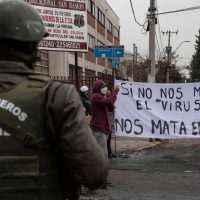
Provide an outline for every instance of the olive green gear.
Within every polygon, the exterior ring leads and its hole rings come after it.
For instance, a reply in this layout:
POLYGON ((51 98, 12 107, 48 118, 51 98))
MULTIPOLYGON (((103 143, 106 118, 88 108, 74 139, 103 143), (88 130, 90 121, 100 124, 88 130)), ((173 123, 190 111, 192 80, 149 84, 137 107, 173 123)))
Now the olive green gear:
POLYGON ((10 135, 5 136, 0 136, 0 200, 11 200, 13 199, 18 200, 47 200, 64 199, 64 193, 62 190, 62 183, 60 179, 60 169, 58 165, 59 159, 59 154, 55 149, 48 134, 49 130, 47 131, 45 118, 46 96, 48 88, 53 84, 52 80, 47 77, 44 77, 40 75, 29 75, 11 89, 5 92, 0 93, 0 98, 12 103, 23 111, 27 113, 27 117, 24 121, 20 121, 18 117, 8 110, 0 108, 0 125, 2 133, 8 132, 10 135))
POLYGON ((38 42, 48 35, 48 33, 45 29, 43 22, 39 14, 36 9, 35 9, 29 4, 21 0, 2 0, 0 3, 0 39, 10 39, 18 41, 27 42, 38 42))

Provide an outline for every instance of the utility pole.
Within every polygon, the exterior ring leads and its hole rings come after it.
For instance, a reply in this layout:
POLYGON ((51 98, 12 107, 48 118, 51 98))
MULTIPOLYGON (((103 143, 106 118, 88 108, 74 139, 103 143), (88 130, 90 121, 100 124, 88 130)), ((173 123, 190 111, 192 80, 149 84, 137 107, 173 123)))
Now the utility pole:
POLYGON ((134 74, 135 60, 135 49, 136 45, 134 43, 133 46, 133 54, 132 67, 132 76, 134 82, 134 74))
POLYGON ((137 67, 137 54, 138 56, 137 45, 135 48, 135 54, 136 52, 135 57, 135 61, 137 67))
POLYGON ((169 77, 170 71, 171 61, 171 57, 172 47, 170 46, 171 36, 172 34, 176 34, 177 36, 178 32, 178 31, 175 32, 169 31, 165 32, 162 32, 164 36, 165 33, 167 35, 168 33, 168 46, 166 47, 167 59, 166 75, 166 83, 169 83, 170 81, 169 77))
MULTIPOLYGON (((135 46, 135 68, 137 72, 137 73, 139 76, 139 70, 137 70, 137 46, 135 46)), ((138 76, 137 77, 137 81, 139 81, 138 78, 138 76)))
POLYGON ((155 0, 150 0, 149 16, 148 20, 149 26, 149 62, 148 67, 149 71, 148 76, 148 82, 155 83, 155 28, 156 20, 155 13, 156 11, 155 0))
POLYGON ((78 54, 79 53, 75 52, 75 85, 77 90, 79 90, 79 75, 78 62, 78 54))

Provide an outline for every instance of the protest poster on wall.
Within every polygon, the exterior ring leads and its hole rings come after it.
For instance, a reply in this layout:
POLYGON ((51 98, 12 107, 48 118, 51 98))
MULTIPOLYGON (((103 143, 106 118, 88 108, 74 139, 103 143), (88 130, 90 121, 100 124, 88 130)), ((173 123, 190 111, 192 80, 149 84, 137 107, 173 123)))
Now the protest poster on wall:
POLYGON ((120 85, 120 90, 118 94, 116 103, 114 124, 115 126, 115 134, 118 136, 140 137, 149 138, 166 138, 170 139, 187 138, 200 138, 200 83, 167 84, 143 83, 139 83, 126 81, 116 80, 116 84, 120 85))
POLYGON ((42 49, 47 50, 68 51, 72 51, 85 52, 88 50, 87 39, 87 0, 25 0, 26 3, 32 4, 39 13, 43 21, 46 28, 50 35, 39 43, 39 48, 42 49))

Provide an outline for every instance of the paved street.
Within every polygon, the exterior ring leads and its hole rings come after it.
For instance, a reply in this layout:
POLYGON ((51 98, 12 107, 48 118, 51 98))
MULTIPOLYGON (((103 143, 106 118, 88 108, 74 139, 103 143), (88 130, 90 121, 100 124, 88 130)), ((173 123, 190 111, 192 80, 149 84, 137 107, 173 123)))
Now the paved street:
POLYGON ((173 200, 199 200, 200 176, 200 140, 173 140, 168 143, 162 144, 148 150, 137 152, 126 151, 126 153, 121 152, 117 158, 112 158, 111 163, 109 177, 109 181, 112 182, 112 186, 108 186, 106 190, 101 189, 89 194, 85 195, 83 199, 100 200, 173 200))

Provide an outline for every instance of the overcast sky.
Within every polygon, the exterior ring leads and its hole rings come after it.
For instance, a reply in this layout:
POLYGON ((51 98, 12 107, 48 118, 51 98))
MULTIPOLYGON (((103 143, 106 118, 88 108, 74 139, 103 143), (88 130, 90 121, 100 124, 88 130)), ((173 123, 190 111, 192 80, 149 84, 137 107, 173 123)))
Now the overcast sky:
MULTIPOLYGON (((200 9, 197 10, 187 11, 178 13, 161 15, 159 16, 160 32, 169 30, 172 31, 178 31, 177 35, 173 34, 171 37, 172 52, 177 48, 182 41, 190 40, 190 43, 183 43, 180 47, 176 52, 180 57, 178 62, 179 66, 189 64, 193 54, 194 54, 195 35, 197 35, 200 28, 200 9)), ((135 23, 131 9, 130 0, 106 0, 118 16, 120 18, 121 32, 121 44, 125 46, 125 50, 133 52, 133 45, 131 44, 135 43, 138 47, 139 53, 143 56, 148 55, 149 34, 141 34, 141 27, 135 23)), ((163 12, 181 9, 196 6, 200 6, 200 0, 157 0, 158 12, 163 12)), ((132 0, 132 2, 135 12, 136 17, 138 22, 142 24, 145 22, 147 12, 150 4, 150 0, 132 0)), ((160 39, 162 40, 163 48, 167 47, 168 41, 168 36, 159 33, 159 29, 157 25, 157 34, 161 50, 162 49, 160 39)))

